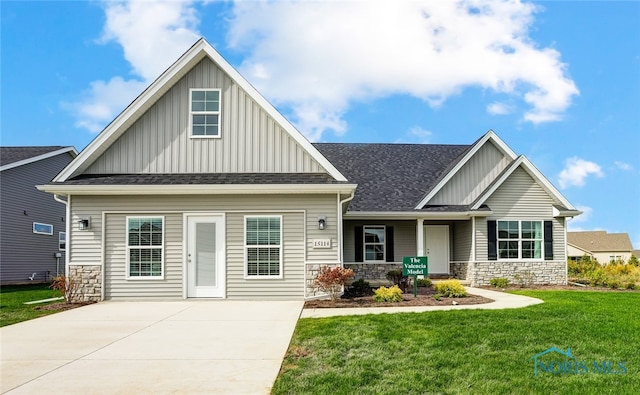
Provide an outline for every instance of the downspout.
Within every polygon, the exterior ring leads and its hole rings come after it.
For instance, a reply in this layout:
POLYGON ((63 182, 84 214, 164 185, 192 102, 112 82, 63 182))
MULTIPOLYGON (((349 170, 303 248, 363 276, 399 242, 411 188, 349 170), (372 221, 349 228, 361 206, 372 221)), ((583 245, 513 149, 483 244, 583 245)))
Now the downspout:
MULTIPOLYGON (((345 265, 344 264, 343 255, 344 250, 343 243, 344 238, 343 231, 343 208, 344 204, 349 202, 353 199, 355 195, 355 191, 352 191, 350 196, 340 201, 339 200, 338 215, 338 222, 339 244, 339 261, 341 266, 345 265)), ((338 194, 338 200, 340 195, 338 194)))
POLYGON ((67 195, 67 200, 62 199, 58 194, 53 194, 54 200, 65 205, 65 252, 65 268, 64 273, 67 277, 69 272, 70 252, 71 240, 71 236, 70 207, 70 196, 67 195))

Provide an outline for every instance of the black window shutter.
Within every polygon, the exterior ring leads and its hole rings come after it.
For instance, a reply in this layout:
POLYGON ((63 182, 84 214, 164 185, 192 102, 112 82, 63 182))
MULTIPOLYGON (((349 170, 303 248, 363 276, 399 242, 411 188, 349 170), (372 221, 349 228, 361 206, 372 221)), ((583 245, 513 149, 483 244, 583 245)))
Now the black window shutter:
POLYGON ((356 226, 354 229, 354 252, 355 250, 354 261, 357 262, 363 262, 363 247, 364 249, 363 240, 363 226, 356 226))
POLYGON ((386 242, 386 262, 394 262, 394 230, 392 226, 387 226, 386 229, 386 236, 385 234, 386 242))
POLYGON ((553 225, 552 221, 544 221, 544 242, 545 260, 553 260, 553 225))
POLYGON ((497 221, 487 221, 488 233, 488 260, 497 260, 497 221))

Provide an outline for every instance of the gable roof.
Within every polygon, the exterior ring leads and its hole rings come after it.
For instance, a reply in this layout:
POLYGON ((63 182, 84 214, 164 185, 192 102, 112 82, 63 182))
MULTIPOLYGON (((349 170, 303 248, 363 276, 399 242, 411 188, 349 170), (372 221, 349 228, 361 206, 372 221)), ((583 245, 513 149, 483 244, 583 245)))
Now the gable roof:
MULTIPOLYGON (((349 212, 415 212, 416 203, 424 196, 425 191, 430 189, 452 165, 471 147, 467 145, 390 144, 342 143, 315 143, 314 146, 346 176, 350 182, 358 185, 355 195, 349 206, 349 212)), ((445 211, 467 211, 468 207, 461 208, 449 206, 445 211)))
POLYGON ((548 180, 525 156, 521 155, 506 168, 483 193, 479 195, 475 202, 471 205, 472 209, 476 209, 485 204, 487 200, 513 173, 516 169, 521 168, 525 170, 546 192, 563 205, 559 206, 554 206, 554 216, 575 216, 581 214, 581 211, 577 210, 548 180))
POLYGON ((608 233, 605 231, 582 231, 580 232, 567 232, 567 242, 572 245, 582 250, 593 252, 601 252, 618 251, 631 252, 634 250, 628 234, 626 233, 608 233))
POLYGON ((0 147, 0 171, 6 170, 31 163, 45 159, 65 153, 70 153, 74 158, 78 154, 74 147, 54 146, 16 146, 10 147, 6 146, 4 147, 0 147))
POLYGON ((100 133, 53 181, 62 182, 79 175, 85 170, 103 153, 138 119, 178 81, 203 59, 207 57, 222 70, 261 107, 304 149, 334 178, 339 181, 346 181, 345 177, 325 158, 314 147, 285 117, 281 114, 234 68, 202 37, 147 88, 100 133))

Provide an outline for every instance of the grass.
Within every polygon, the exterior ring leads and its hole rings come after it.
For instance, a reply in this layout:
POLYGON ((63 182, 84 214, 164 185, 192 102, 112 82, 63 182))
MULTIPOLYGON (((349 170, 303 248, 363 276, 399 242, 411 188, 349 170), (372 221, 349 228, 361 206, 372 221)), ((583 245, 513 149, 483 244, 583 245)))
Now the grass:
POLYGON ((35 309, 39 306, 46 305, 46 303, 31 305, 25 305, 24 302, 40 300, 63 296, 60 292, 52 290, 48 284, 30 284, 26 285, 8 285, 0 287, 0 326, 5 326, 51 314, 57 312, 53 310, 48 311, 35 309))
POLYGON ((546 303, 521 309, 491 311, 475 310, 303 319, 299 321, 280 373, 272 390, 272 394, 376 394, 387 393, 422 394, 637 394, 640 387, 640 292, 519 291, 515 293, 541 298, 546 303), (575 359, 589 363, 611 361, 615 365, 621 360, 627 370, 627 374, 558 374, 544 373, 534 377, 532 356, 554 347, 564 350, 570 348, 575 359))

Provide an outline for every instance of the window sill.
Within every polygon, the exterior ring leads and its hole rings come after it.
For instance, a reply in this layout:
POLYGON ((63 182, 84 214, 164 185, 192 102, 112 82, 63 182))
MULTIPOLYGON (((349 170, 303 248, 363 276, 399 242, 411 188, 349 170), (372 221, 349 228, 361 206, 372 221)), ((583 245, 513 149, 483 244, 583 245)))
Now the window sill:
POLYGON ((219 135, 199 135, 193 136, 195 135, 190 135, 189 138, 194 139, 218 139, 222 137, 219 135))
POLYGON ((164 276, 136 276, 130 277, 132 276, 127 276, 126 275, 125 280, 130 281, 128 280, 135 281, 155 280, 163 280, 165 279, 164 276))
POLYGON ((245 275, 244 278, 246 280, 267 280, 274 279, 272 280, 279 279, 283 279, 283 276, 281 275, 276 276, 274 275, 255 275, 249 276, 245 275))

